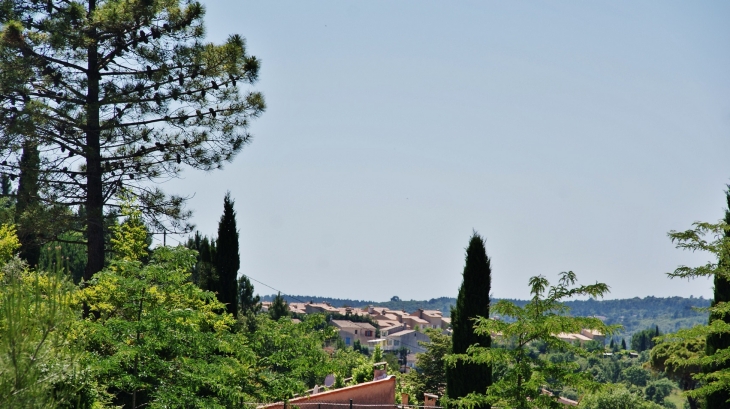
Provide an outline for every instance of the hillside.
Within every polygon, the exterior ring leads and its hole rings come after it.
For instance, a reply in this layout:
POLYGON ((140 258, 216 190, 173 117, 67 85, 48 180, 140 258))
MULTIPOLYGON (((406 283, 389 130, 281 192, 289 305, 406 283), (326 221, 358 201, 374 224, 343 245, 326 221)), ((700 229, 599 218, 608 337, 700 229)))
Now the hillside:
MULTIPOLYGON (((608 324, 622 324, 623 328, 617 338, 625 337, 628 343, 630 337, 634 332, 657 325, 663 333, 673 332, 681 328, 686 328, 707 322, 708 314, 704 311, 698 311, 694 308, 704 308, 710 306, 710 300, 702 298, 669 297, 665 298, 648 296, 644 298, 639 298, 608 300, 576 300, 565 302, 571 309, 571 314, 577 316, 599 316, 608 324)), ((445 317, 450 315, 450 307, 456 303, 456 298, 443 297, 426 300, 401 300, 396 297, 386 302, 381 302, 312 296, 300 296, 285 296, 286 302, 327 302, 334 306, 365 307, 369 305, 385 307, 412 312, 419 308, 437 310, 441 310, 445 317)), ((262 296, 262 301, 271 301, 275 295, 262 296)), ((524 305, 528 301, 522 300, 508 300, 520 305, 524 305)))

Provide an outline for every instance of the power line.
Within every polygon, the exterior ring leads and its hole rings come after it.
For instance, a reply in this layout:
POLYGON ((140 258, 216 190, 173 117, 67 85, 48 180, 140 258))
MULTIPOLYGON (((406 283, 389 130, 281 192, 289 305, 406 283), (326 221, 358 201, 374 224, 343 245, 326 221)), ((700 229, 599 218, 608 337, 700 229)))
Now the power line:
POLYGON ((247 277, 247 278, 256 282, 260 284, 286 296, 292 299, 299 301, 299 302, 306 303, 306 302, 291 295, 287 294, 284 292, 273 287, 245 274, 241 273, 241 275, 247 277))

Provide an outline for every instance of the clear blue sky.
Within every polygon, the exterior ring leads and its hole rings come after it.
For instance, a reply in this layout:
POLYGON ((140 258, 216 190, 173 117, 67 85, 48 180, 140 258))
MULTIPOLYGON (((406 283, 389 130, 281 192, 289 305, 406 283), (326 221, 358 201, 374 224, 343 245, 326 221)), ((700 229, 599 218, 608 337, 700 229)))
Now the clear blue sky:
MULTIPOLYGON (((269 109, 251 128, 255 141, 220 172, 190 172, 163 187, 170 192, 193 195, 194 221, 205 235, 215 234, 226 189, 236 200, 241 249, 241 271, 287 293, 384 300, 396 295, 408 300, 457 295, 466 246, 473 228, 485 236, 492 263, 493 297, 527 298, 527 278, 540 273, 554 279, 559 271, 574 270, 583 283, 603 281, 613 288, 609 298, 680 295, 711 296, 711 282, 669 280, 664 274, 679 265, 702 263, 707 257, 676 251, 665 235, 671 229, 686 229, 695 220, 715 221, 723 216, 725 184, 730 182, 730 2, 606 2, 260 1, 207 0, 208 39, 218 43, 234 32, 246 37, 250 52, 262 60, 261 81, 254 87, 264 93, 269 109)), ((257 291, 266 295, 273 291, 255 283, 257 291)))

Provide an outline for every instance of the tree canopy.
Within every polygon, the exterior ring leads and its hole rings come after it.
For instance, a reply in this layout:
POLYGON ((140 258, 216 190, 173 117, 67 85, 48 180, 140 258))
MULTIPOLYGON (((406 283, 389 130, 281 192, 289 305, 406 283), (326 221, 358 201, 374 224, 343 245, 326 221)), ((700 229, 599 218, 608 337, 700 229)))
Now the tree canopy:
POLYGON ((494 334, 505 344, 498 347, 471 346, 465 354, 453 354, 447 360, 450 365, 460 361, 488 364, 502 367, 502 375, 483 393, 473 393, 457 401, 463 405, 472 406, 485 403, 500 407, 527 408, 562 408, 556 396, 543 392, 544 387, 548 390, 568 387, 576 389, 591 390, 596 388, 597 384, 590 373, 577 371, 577 364, 572 361, 554 361, 532 354, 528 346, 535 342, 543 342, 548 350, 568 351, 578 356, 588 354, 585 349, 558 338, 559 333, 578 333, 583 329, 592 329, 608 335, 616 328, 607 326, 599 318, 585 317, 572 317, 568 315, 569 309, 561 302, 566 298, 589 295, 595 297, 602 296, 608 292, 608 285, 601 283, 586 285, 577 285, 577 276, 572 272, 563 272, 557 285, 551 286, 547 278, 540 276, 532 277, 529 282, 532 298, 523 308, 502 299, 492 306, 492 311, 502 319, 477 318, 475 330, 478 334, 494 334))
POLYGON ((204 42, 203 7, 198 1, 178 0, 103 0, 24 2, 5 0, 0 3, 0 74, 0 155, 6 158, 0 163, 0 172, 13 179, 20 174, 22 155, 37 155, 38 190, 29 193, 34 201, 50 209, 60 209, 53 223, 60 230, 73 228, 75 213, 60 211, 69 207, 85 207, 82 225, 88 257, 85 280, 102 269, 105 263, 104 214, 119 207, 116 193, 123 188, 136 198, 145 219, 152 231, 187 231, 190 213, 183 208, 184 197, 166 195, 153 182, 177 176, 184 167, 207 170, 219 168, 234 157, 252 138, 246 130, 251 119, 260 115, 265 107, 262 95, 254 91, 239 92, 237 84, 253 84, 258 78, 259 60, 247 54, 244 38, 233 34, 221 45, 204 42))

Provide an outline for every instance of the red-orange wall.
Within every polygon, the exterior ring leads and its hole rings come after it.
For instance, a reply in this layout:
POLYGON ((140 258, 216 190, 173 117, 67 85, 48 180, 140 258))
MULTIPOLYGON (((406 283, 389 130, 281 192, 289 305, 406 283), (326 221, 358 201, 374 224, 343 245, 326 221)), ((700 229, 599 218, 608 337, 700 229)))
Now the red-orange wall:
MULTIPOLYGON (((389 376, 388 378, 381 380, 369 382, 324 392, 314 395, 292 399, 288 403, 287 408, 291 406, 296 406, 302 409, 349 409, 349 406, 335 405, 327 405, 327 403, 348 404, 351 398, 353 401, 353 409, 358 409, 358 404, 364 405, 383 404, 395 406, 395 391, 396 381, 394 376, 389 376)), ((277 403, 260 407, 263 409, 283 409, 283 403, 277 403)), ((377 409, 375 408, 362 408, 365 409, 377 409)))

